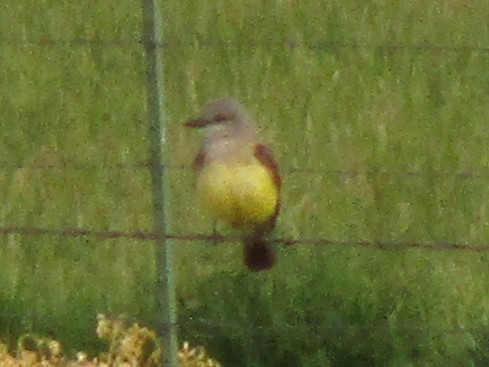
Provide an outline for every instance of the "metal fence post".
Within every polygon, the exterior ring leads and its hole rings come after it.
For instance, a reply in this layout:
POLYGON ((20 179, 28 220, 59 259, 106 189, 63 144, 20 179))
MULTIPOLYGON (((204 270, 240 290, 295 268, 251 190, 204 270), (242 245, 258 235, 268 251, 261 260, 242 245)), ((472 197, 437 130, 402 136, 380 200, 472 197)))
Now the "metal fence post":
MULTIPOLYGON (((149 135, 150 145, 151 175, 154 205, 154 230, 158 233, 168 233, 170 221, 169 212, 169 184, 167 175, 165 154, 168 150, 168 142, 166 138, 166 127, 164 121, 163 58, 162 37, 162 20, 159 5, 159 0, 143 0, 143 42, 146 53, 146 59, 148 107, 150 122, 149 135)), ((157 303, 158 309, 161 313, 162 321, 165 326, 163 336, 163 357, 164 367, 177 367, 178 346, 176 324, 176 302, 171 241, 164 238, 157 238, 155 242, 155 250, 157 265, 157 303)))

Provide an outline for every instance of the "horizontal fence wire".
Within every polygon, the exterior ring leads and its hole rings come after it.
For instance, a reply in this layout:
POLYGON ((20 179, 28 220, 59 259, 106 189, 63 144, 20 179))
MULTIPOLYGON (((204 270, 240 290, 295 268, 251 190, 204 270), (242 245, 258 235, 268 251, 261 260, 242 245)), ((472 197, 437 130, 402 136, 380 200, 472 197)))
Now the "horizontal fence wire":
MULTIPOLYGON (((329 175, 335 175, 348 177, 352 177, 377 174, 382 175, 387 175, 392 174, 397 176, 437 178, 454 178, 471 180, 472 179, 482 179, 489 178, 489 167, 480 169, 476 171, 463 170, 459 171, 436 170, 430 169, 429 171, 417 170, 406 170, 401 173, 382 168, 370 168, 363 170, 335 169, 306 168, 292 167, 286 167, 280 171, 284 174, 292 174, 329 175)), ((54 170, 94 170, 98 169, 103 170, 126 170, 167 169, 181 171, 192 171, 191 166, 183 164, 179 165, 170 164, 166 165, 156 165, 152 163, 139 162, 133 163, 93 164, 91 163, 77 163, 71 162, 67 163, 25 164, 9 164, 0 162, 0 171, 4 170, 54 170)))
MULTIPOLYGON (((169 324, 165 323, 141 322, 137 319, 131 318, 126 315, 118 316, 104 314, 104 317, 113 322, 122 321, 127 324, 135 323, 153 330, 159 335, 163 335, 171 329, 183 330, 190 329, 193 337, 198 336, 215 336, 220 333, 226 333, 227 336, 232 336, 233 333, 240 333, 248 328, 252 328, 254 336, 279 335, 284 335, 284 333, 301 332, 306 332, 314 334, 329 332, 333 332, 336 334, 341 334, 345 332, 345 323, 337 321, 332 321, 328 323, 322 323, 312 322, 308 320, 298 320, 294 323, 283 321, 271 320, 267 323, 253 323, 248 322, 245 324, 239 322, 216 318, 214 319, 206 318, 196 315, 192 315, 180 316, 179 321, 169 324)), ((474 327, 466 327, 455 325, 449 325, 445 326, 441 325, 435 327, 429 324, 416 324, 408 323, 395 327, 391 327, 386 323, 379 322, 373 326, 366 327, 355 330, 359 331, 356 337, 361 338, 365 337, 365 334, 372 335, 372 327, 375 327, 376 333, 388 335, 403 334, 415 332, 430 332, 433 334, 449 334, 453 335, 462 334, 480 334, 489 335, 489 325, 482 324, 474 327)))
MULTIPOLYGON (((63 228, 57 229, 53 228, 31 227, 7 226, 2 226, 0 229, 0 234, 9 235, 14 234, 32 236, 41 236, 45 235, 65 237, 89 237, 106 240, 114 239, 150 240, 161 239, 176 240, 184 242, 190 242, 203 241, 213 245, 218 243, 242 241, 243 237, 236 235, 232 236, 200 234, 201 233, 175 234, 158 233, 149 231, 99 231, 86 228, 63 228)), ((284 246, 309 245, 324 246, 351 247, 359 247, 383 250, 424 249, 429 250, 453 250, 479 252, 484 252, 489 251, 489 244, 473 244, 443 241, 435 242, 401 241, 391 240, 378 241, 364 240, 338 240, 323 238, 270 238, 271 243, 284 246)))
MULTIPOLYGON (((341 335, 345 330, 344 323, 333 322, 329 323, 298 322, 293 324, 291 323, 271 321, 269 324, 257 324, 251 323, 242 324, 238 322, 230 322, 226 320, 211 319, 193 316, 181 317, 178 322, 171 324, 142 324, 156 331, 158 335, 163 335, 173 328, 180 330, 187 328, 191 328, 193 337, 198 336, 215 336, 220 333, 226 333, 227 336, 232 336, 233 332, 239 333, 243 330, 252 327, 254 336, 275 335, 283 335, 283 333, 302 332, 315 333, 334 332, 341 335)), ((399 333, 406 335, 406 333, 430 332, 434 334, 449 334, 453 335, 470 334, 489 334, 489 325, 481 325, 477 327, 467 327, 455 326, 444 327, 442 326, 433 328, 434 325, 406 324, 394 329, 385 324, 376 324, 375 330, 387 336, 399 333)), ((372 332, 372 327, 365 327, 357 334, 356 338, 364 338, 366 333, 371 336, 372 332)))
MULTIPOLYGON (((341 323, 322 324, 320 323, 300 323, 292 324, 281 322, 272 322, 269 324, 260 324, 256 325, 247 323, 246 325, 238 323, 231 323, 227 321, 213 320, 195 317, 189 317, 172 325, 160 325, 153 327, 160 333, 164 333, 170 328, 175 327, 179 329, 189 326, 193 326, 192 333, 194 333, 194 327, 209 331, 204 335, 211 335, 216 332, 225 332, 240 331, 248 327, 253 327, 253 333, 269 334, 298 331, 298 330, 318 332, 325 331, 336 331, 340 333, 345 331, 345 325, 341 323)), ((479 327, 468 328, 455 326, 451 327, 445 327, 435 328, 435 332, 442 333, 458 334, 471 333, 489 333, 489 326, 482 325, 479 327)), ((411 332, 433 331, 433 325, 417 325, 407 324, 402 326, 402 333, 411 332)), ((395 330, 389 329, 387 325, 384 327, 389 334, 396 334, 395 330)), ((364 328, 365 332, 371 333, 371 328, 364 328)))
MULTIPOLYGON (((302 42, 292 38, 277 42, 273 42, 250 40, 239 40, 240 47, 245 47, 256 48, 260 47, 273 48, 287 48, 291 49, 300 48, 315 50, 337 50, 342 49, 347 50, 368 49, 382 51, 389 51, 404 50, 422 52, 474 52, 489 53, 489 46, 467 45, 454 45, 423 43, 362 43, 335 41, 302 42)), ((197 40, 193 42, 185 42, 173 40, 162 42, 152 42, 148 40, 138 39, 112 39, 90 38, 71 38, 73 39, 51 38, 47 37, 33 40, 26 39, 6 38, 0 38, 0 44, 16 46, 22 45, 27 46, 56 47, 112 47, 121 48, 129 46, 143 46, 149 43, 153 44, 158 48, 187 47, 207 48, 222 47, 229 47, 236 44, 235 40, 231 39, 217 39, 211 40, 205 39, 197 40)))

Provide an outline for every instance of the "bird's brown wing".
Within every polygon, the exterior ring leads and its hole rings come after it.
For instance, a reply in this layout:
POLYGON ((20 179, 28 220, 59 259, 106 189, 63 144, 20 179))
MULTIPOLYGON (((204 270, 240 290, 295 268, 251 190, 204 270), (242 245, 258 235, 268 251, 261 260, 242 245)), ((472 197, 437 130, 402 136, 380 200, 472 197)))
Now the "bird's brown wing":
POLYGON ((280 193, 282 181, 281 178, 278 164, 273 155, 271 151, 266 145, 262 144, 257 144, 255 147, 254 155, 256 159, 268 169, 272 177, 274 182, 277 187, 279 197, 277 203, 274 214, 266 224, 266 226, 260 231, 264 232, 268 232, 273 230, 275 226, 277 217, 279 213, 280 209, 280 193))
POLYGON ((194 159, 192 166, 194 172, 199 173, 201 170, 204 164, 205 158, 205 153, 203 147, 198 153, 194 159))
POLYGON ((256 159, 268 169, 273 178, 275 184, 280 192, 281 182, 281 177, 279 172, 279 168, 278 164, 273 155, 271 151, 266 145, 262 144, 256 144, 254 155, 256 159))

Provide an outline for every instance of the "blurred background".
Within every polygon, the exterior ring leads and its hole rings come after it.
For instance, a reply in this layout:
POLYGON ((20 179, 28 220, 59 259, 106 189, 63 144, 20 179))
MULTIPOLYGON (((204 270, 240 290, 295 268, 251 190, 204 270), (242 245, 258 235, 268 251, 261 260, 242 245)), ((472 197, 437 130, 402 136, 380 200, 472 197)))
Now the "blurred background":
MULTIPOLYGON (((279 248, 278 265, 270 272, 251 274, 243 267, 239 243, 174 242, 180 340, 202 345, 225 366, 269 367, 274 366, 485 366, 489 364, 489 258, 489 149, 489 6, 487 1, 327 1, 250 0, 245 2, 168 0, 162 3, 164 34, 165 103, 169 145, 168 160, 171 189, 171 222, 174 233, 210 233, 210 224, 195 207, 191 162, 199 144, 199 136, 181 127, 209 99, 231 95, 243 102, 267 136, 280 163, 284 180, 282 211, 275 236, 281 238, 333 240, 333 245, 300 244, 279 248), (479 245, 481 251, 408 247, 410 243, 479 245), (367 241, 368 247, 351 246, 356 241, 367 241)), ((152 196, 147 162, 149 148, 144 49, 141 44, 142 12, 140 1, 64 2, 53 0, 4 0, 0 12, 0 227, 81 228, 96 231, 148 231, 152 229, 152 196)), ((91 237, 35 236, 18 233, 0 236, 0 339, 12 342, 28 331, 57 338, 69 349, 96 352, 101 346, 95 335, 96 313, 123 314, 156 328, 154 244, 150 241, 119 238, 106 240, 91 237)))

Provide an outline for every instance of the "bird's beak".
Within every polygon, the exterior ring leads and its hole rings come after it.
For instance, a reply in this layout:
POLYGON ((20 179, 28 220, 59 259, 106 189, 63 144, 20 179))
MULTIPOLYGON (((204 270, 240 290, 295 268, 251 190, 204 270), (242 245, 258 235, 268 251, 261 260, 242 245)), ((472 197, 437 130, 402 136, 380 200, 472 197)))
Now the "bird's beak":
POLYGON ((210 124, 211 123, 208 119, 202 118, 195 118, 197 119, 193 119, 186 121, 184 125, 188 127, 195 128, 201 128, 206 126, 210 124))

